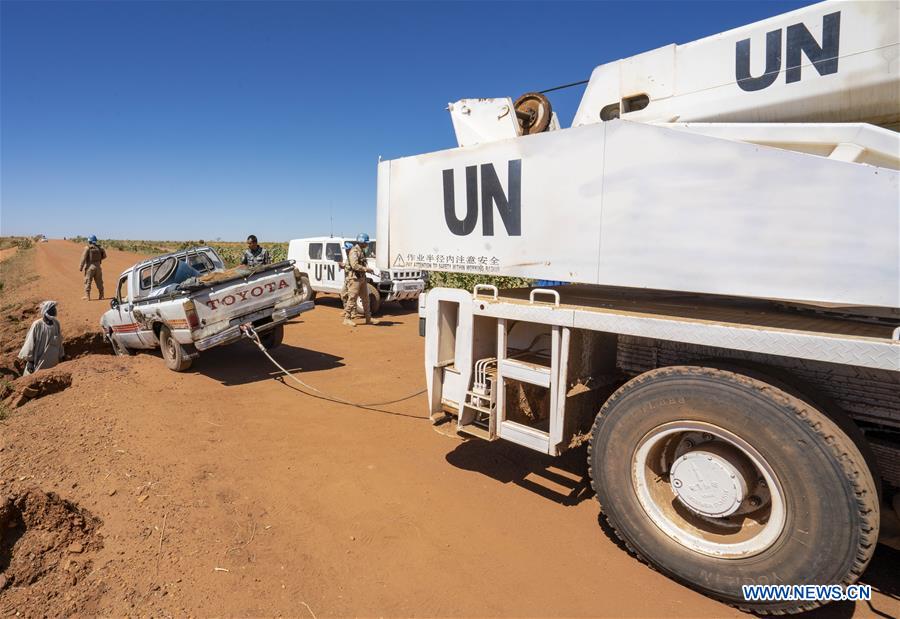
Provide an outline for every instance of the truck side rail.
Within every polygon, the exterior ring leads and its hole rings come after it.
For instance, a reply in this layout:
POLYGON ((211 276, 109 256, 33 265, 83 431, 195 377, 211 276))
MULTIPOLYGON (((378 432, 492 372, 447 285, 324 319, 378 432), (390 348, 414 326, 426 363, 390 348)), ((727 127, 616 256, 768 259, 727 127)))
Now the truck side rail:
POLYGON ((746 304, 730 307, 727 301, 719 302, 717 319, 691 309, 697 304, 675 298, 664 299, 656 309, 649 309, 652 300, 648 296, 639 307, 596 288, 584 286, 569 286, 562 294, 561 306, 531 303, 531 289, 504 290, 499 298, 472 310, 478 315, 658 339, 751 352, 759 352, 790 357, 900 372, 900 343, 896 338, 895 325, 884 323, 873 324, 836 320, 818 315, 774 310, 765 321, 759 311, 749 312, 746 304))
POLYGON ((558 307, 560 306, 560 297, 559 292, 554 290, 542 288, 536 288, 530 291, 529 298, 529 303, 534 304, 541 301, 536 301, 536 295, 553 296, 555 306, 558 307))
POLYGON ((476 284, 473 289, 473 298, 479 296, 481 290, 486 290, 492 293, 492 298, 496 300, 498 298, 499 292, 498 288, 496 286, 489 284, 476 284))

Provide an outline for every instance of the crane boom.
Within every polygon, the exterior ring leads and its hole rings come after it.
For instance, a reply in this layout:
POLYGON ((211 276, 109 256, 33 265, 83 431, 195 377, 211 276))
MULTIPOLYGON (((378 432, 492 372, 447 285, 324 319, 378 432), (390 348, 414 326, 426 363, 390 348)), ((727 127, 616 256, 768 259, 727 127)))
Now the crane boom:
POLYGON ((860 121, 897 122, 899 81, 898 3, 826 2, 682 46, 671 46, 596 68, 571 128, 559 129, 554 118, 541 133, 525 134, 521 109, 509 99, 465 99, 450 106, 461 147, 379 163, 378 173, 378 258, 381 265, 697 293, 788 300, 809 303, 900 308, 900 175, 900 135, 889 129, 860 121), (618 105, 620 111, 604 121, 602 110, 618 105), (646 98, 641 109, 633 109, 637 92, 646 98), (742 53, 749 54, 747 72, 742 70, 742 53), (776 76, 774 57, 784 58, 776 76), (804 62, 794 67, 798 47, 804 62), (772 71, 760 72, 766 61, 772 71))

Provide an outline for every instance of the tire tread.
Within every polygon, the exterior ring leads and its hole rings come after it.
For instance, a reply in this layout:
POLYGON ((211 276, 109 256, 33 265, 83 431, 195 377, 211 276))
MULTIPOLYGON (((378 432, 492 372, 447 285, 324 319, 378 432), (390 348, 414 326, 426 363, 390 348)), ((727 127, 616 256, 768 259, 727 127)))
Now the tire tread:
MULTIPOLYGON (((845 587, 856 582, 865 570, 875 551, 879 528, 878 513, 878 493, 864 459, 851 439, 841 432, 837 425, 806 401, 762 381, 734 371, 702 366, 668 366, 648 371, 630 380, 605 401, 592 424, 591 437, 595 436, 605 420, 604 416, 617 401, 649 381, 672 376, 714 377, 718 379, 726 379, 763 394, 785 406, 817 434, 833 453, 846 478, 853 486, 860 522, 860 539, 852 568, 839 584, 845 587)), ((593 441, 589 439, 587 452, 588 474, 603 517, 617 537, 635 558, 657 571, 652 562, 645 557, 620 533, 619 526, 604 512, 599 490, 593 471, 592 457, 593 441)), ((825 602, 811 602, 780 607, 756 607, 738 603, 715 595, 709 596, 742 611, 765 615, 784 615, 807 611, 822 606, 825 602)), ((696 589, 691 583, 674 575, 674 579, 688 587, 696 589)))

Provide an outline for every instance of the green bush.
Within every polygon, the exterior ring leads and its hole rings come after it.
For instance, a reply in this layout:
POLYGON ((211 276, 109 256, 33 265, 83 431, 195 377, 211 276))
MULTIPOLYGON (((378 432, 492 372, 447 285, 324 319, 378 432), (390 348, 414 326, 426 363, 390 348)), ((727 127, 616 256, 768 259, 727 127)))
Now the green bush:
MULTIPOLYGON (((208 242, 203 240, 193 241, 144 241, 134 240, 100 239, 99 244, 106 248, 135 253, 150 255, 157 255, 199 246, 210 246, 219 254, 227 267, 233 267, 239 263, 246 246, 244 242, 208 242)), ((273 262, 277 262, 287 259, 288 243, 264 243, 263 246, 269 250, 273 262)), ((86 244, 88 239, 82 235, 68 239, 76 243, 86 244)))
MULTIPOLYGON (((224 262, 227 267, 232 267, 237 265, 240 261, 246 246, 240 243, 220 244, 213 243, 209 245, 217 252, 224 262)), ((287 259, 288 243, 262 243, 261 245, 269 251, 271 258, 273 262, 279 262, 287 259)))
MULTIPOLYGON (((130 252, 151 255, 156 255, 198 246, 208 245, 216 251, 228 268, 238 265, 247 245, 243 242, 207 242, 202 240, 194 241, 150 241, 103 239, 99 243, 105 247, 130 252)), ((533 286, 533 281, 525 278, 491 276, 484 274, 477 274, 442 272, 430 272, 427 288, 442 287, 457 288, 471 291, 476 284, 490 284, 502 289, 533 286)), ((277 262, 287 259, 288 243, 283 242, 261 243, 269 251, 273 262, 277 262)), ((87 243, 87 237, 79 236, 68 239, 77 243, 87 243)), ((8 240, 0 238, 0 248, 8 240)))
POLYGON ((33 240, 29 237, 0 237, 0 249, 8 249, 14 247, 16 247, 21 250, 25 250, 31 248, 33 245, 33 240))
MULTIPOLYGON (((157 241, 125 240, 111 239, 98 239, 100 246, 110 249, 134 253, 153 255, 167 253, 175 250, 178 246, 177 242, 157 241)), ((86 237, 79 236, 68 239, 76 243, 85 244, 88 242, 86 237)))
POLYGON ((469 274, 445 272, 429 272, 428 288, 441 287, 465 289, 471 291, 476 284, 488 284, 496 286, 500 289, 527 287, 533 285, 532 280, 525 278, 492 276, 481 274, 469 274))

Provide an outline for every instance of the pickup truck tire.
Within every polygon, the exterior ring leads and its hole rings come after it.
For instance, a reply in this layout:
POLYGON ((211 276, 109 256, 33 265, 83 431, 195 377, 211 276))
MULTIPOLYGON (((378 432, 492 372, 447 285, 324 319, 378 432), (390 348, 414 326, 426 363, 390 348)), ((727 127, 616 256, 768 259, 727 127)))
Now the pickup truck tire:
MULTIPOLYGON (((370 315, 375 315, 379 313, 381 308, 381 298, 377 288, 370 283, 367 283, 367 288, 369 296, 370 315)), ((358 298, 357 301, 357 312, 359 316, 364 316, 364 310, 362 300, 358 298)))
POLYGON ((627 382, 605 402, 595 420, 588 451, 589 472, 604 517, 632 553, 666 575, 720 601, 760 614, 785 614, 813 609, 826 601, 745 601, 741 584, 851 584, 859 578, 873 555, 879 530, 879 502, 873 474, 853 440, 828 416, 808 402, 757 377, 713 367, 675 366, 651 370, 627 382))
POLYGON ((162 355, 168 368, 177 372, 181 372, 189 369, 193 360, 189 357, 181 344, 175 340, 167 326, 161 326, 159 334, 159 338, 162 355))
POLYGON ((112 348, 113 352, 116 356, 131 356, 135 353, 117 340, 110 329, 105 335, 112 348))
POLYGON ((268 350, 278 347, 283 342, 284 330, 284 324, 280 324, 270 329, 265 331, 259 336, 262 344, 268 350))
POLYGON ((311 286, 308 277, 305 275, 301 275, 299 281, 299 288, 301 292, 300 295, 301 301, 315 301, 316 293, 311 286))

